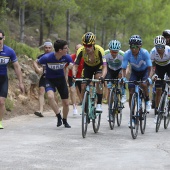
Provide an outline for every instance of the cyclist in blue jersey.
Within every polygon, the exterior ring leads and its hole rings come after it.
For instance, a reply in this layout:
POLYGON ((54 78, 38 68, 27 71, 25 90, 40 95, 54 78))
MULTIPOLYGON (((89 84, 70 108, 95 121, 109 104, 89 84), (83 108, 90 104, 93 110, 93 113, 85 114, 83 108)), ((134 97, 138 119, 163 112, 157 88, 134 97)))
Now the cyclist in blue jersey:
POLYGON ((68 90, 67 84, 65 78, 64 69, 66 65, 69 69, 72 69, 73 65, 73 62, 70 56, 71 55, 66 54, 68 53, 68 45, 66 41, 62 40, 57 40, 54 42, 54 46, 55 52, 53 52, 43 55, 39 60, 38 58, 37 63, 46 65, 46 85, 45 90, 46 88, 47 95, 49 102, 49 104, 55 113, 58 119, 57 123, 57 127, 61 126, 62 124, 63 123, 66 128, 71 128, 67 121, 67 117, 69 110, 68 90), (56 87, 58 91, 62 100, 63 110, 63 120, 62 118, 59 109, 58 105, 55 100, 54 97, 56 89, 56 87))
POLYGON ((1 29, 0 31, 0 129, 3 129, 2 122, 3 115, 5 112, 5 99, 7 98, 8 90, 8 83, 7 66, 10 61, 11 61, 14 67, 14 70, 16 74, 19 81, 19 87, 21 91, 22 92, 24 93, 25 91, 22 78, 22 74, 20 65, 19 65, 17 57, 15 51, 11 48, 5 45, 4 46, 5 35, 3 31, 1 29))
MULTIPOLYGON (((149 53, 146 49, 141 48, 142 44, 142 40, 140 36, 138 35, 132 35, 129 40, 130 49, 125 52, 124 57, 122 64, 123 74, 123 80, 126 80, 126 70, 128 63, 131 65, 131 73, 129 81, 134 81, 134 80, 138 81, 142 80, 143 81, 147 80, 148 83, 142 83, 141 85, 144 91, 145 97, 146 107, 146 111, 149 112, 151 108, 151 105, 149 99, 149 94, 148 90, 149 84, 152 84, 151 78, 150 77, 152 64, 149 53)), ((131 106, 131 99, 134 92, 134 84, 130 84, 128 85, 129 91, 129 106, 131 106)))
MULTIPOLYGON (((157 78, 164 79, 165 74, 167 73, 167 76, 170 77, 170 47, 166 45, 166 40, 164 36, 160 35, 158 36, 156 36, 155 40, 154 38, 154 43, 155 47, 151 50, 150 55, 151 60, 155 65, 155 69, 152 67, 153 80, 156 80, 157 78)), ((164 87, 161 81, 156 81, 155 84, 156 89, 155 104, 155 111, 156 109, 154 123, 158 122, 157 121, 157 117, 158 117, 157 113, 157 109, 161 98, 162 90, 164 87)))

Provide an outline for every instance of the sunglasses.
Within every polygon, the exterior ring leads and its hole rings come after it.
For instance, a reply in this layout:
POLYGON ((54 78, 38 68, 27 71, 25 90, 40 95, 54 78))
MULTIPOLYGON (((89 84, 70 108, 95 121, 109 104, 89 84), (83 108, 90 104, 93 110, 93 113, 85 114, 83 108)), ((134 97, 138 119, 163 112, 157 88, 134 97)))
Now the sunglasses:
POLYGON ((109 50, 111 51, 109 52, 114 54, 115 52, 115 54, 119 52, 118 50, 109 50))
POLYGON ((163 45, 156 45, 155 48, 158 49, 165 49, 165 46, 163 45))
POLYGON ((92 48, 93 45, 92 44, 88 45, 84 44, 82 45, 86 48, 92 48))
POLYGON ((131 49, 139 49, 139 46, 135 45, 131 45, 130 48, 131 49))
POLYGON ((1 40, 5 37, 0 37, 0 41, 1 40))

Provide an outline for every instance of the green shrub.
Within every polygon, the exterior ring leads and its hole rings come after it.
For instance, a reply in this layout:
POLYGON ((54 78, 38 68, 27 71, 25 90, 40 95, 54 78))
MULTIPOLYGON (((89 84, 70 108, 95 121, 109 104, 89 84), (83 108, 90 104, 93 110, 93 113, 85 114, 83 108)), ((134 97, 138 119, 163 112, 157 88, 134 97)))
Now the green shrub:
POLYGON ((13 101, 8 98, 6 98, 5 102, 5 106, 7 111, 12 111, 12 110, 14 106, 14 105, 13 101))

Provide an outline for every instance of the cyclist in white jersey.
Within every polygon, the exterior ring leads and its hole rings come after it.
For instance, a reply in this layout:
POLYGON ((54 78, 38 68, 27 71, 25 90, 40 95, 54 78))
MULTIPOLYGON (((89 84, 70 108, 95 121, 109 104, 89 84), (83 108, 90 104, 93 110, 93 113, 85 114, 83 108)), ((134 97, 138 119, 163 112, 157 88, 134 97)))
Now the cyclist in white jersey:
MULTIPOLYGON (((161 79, 164 79, 164 76, 167 72, 168 77, 170 77, 170 47, 166 45, 166 39, 161 35, 158 36, 156 36, 155 40, 154 38, 154 43, 155 47, 151 50, 150 55, 151 61, 155 64, 155 68, 154 70, 152 66, 153 79, 156 79, 157 77, 161 79)), ((159 80, 159 82, 156 81, 155 88, 156 86, 156 106, 154 107, 158 108, 158 107, 162 92, 162 84, 159 80)), ((157 120, 157 112, 154 120, 155 124, 157 120)))
MULTIPOLYGON (((111 40, 108 45, 109 49, 107 50, 105 50, 105 54, 104 58, 106 59, 107 65, 107 72, 106 79, 113 79, 122 78, 122 74, 121 72, 122 66, 122 62, 124 53, 121 49, 120 51, 121 45, 121 43, 117 40, 111 40)), ((126 95, 124 86, 122 84, 121 88, 122 96, 121 102, 124 103, 126 102, 126 95)), ((107 101, 108 101, 110 89, 112 88, 112 82, 110 81, 108 82, 107 83, 108 92, 107 101)))

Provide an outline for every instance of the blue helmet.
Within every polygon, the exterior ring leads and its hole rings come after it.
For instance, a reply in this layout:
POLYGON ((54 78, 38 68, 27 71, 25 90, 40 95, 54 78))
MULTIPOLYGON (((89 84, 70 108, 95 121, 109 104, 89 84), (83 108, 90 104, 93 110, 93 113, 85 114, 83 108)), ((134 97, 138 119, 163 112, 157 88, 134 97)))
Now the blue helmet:
POLYGON ((111 40, 108 45, 109 49, 112 50, 116 50, 114 51, 120 50, 121 46, 121 43, 117 40, 111 40))
POLYGON ((129 45, 142 45, 142 40, 140 36, 138 35, 132 35, 129 40, 129 45))

